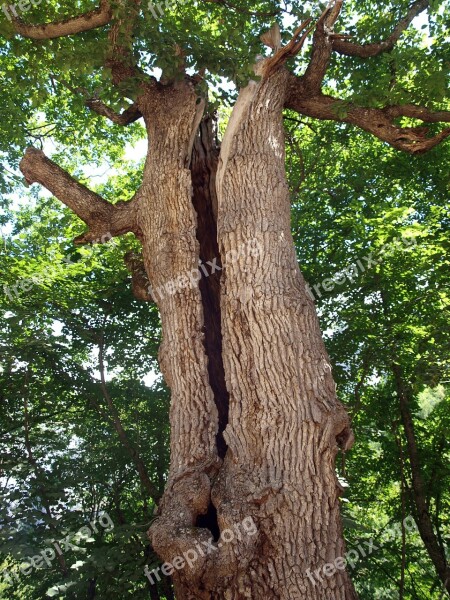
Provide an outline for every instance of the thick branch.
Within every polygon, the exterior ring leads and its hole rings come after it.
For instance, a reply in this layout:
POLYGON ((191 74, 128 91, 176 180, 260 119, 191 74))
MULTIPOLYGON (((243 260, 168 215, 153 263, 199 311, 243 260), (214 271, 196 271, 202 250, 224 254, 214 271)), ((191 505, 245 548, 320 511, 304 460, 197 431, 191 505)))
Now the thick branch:
POLYGON ((332 36, 333 34, 333 28, 340 14, 342 8, 343 0, 336 0, 322 15, 317 24, 313 38, 313 44, 311 58, 308 66, 303 76, 303 80, 307 88, 319 91, 330 61, 333 48, 332 36))
POLYGON ((39 183, 45 187, 57 198, 77 214, 88 226, 89 230, 84 234, 76 239, 75 243, 81 244, 90 242, 101 243, 112 237, 132 231, 136 232, 135 213, 136 201, 122 202, 112 205, 77 181, 52 161, 41 151, 31 147, 27 149, 26 153, 20 164, 20 168, 28 184, 39 183))
POLYGON ((368 132, 397 149, 414 154, 424 153, 438 144, 450 135, 450 127, 433 137, 428 137, 428 127, 402 127, 394 124, 393 119, 401 116, 414 117, 428 123, 443 121, 450 122, 450 112, 441 111, 434 113, 425 108, 412 105, 389 107, 383 109, 358 107, 354 105, 345 103, 333 97, 319 93, 313 96, 307 95, 302 79, 291 75, 291 83, 285 106, 302 114, 316 118, 343 122, 353 124, 368 132))
POLYGON ((14 25, 15 31, 24 37, 36 40, 44 40, 73 35, 86 31, 101 27, 109 23, 112 16, 110 5, 108 0, 101 0, 99 7, 93 10, 78 16, 61 21, 44 24, 35 25, 27 24, 17 17, 12 19, 14 25))
POLYGON ((417 119, 427 123, 450 122, 450 111, 441 111, 433 112, 425 107, 412 104, 406 104, 408 105, 391 106, 382 110, 389 118, 407 117, 417 119))
POLYGON ((143 117, 135 103, 125 110, 120 114, 117 113, 98 99, 94 98, 93 99, 89 99, 85 101, 86 106, 96 113, 109 119, 116 124, 124 126, 128 125, 143 117))
POLYGON ((377 43, 373 43, 362 45, 352 43, 340 38, 333 39, 332 49, 340 54, 351 56, 357 56, 363 58, 373 57, 385 52, 392 50, 395 45, 398 41, 401 35, 408 27, 416 16, 417 16, 429 6, 429 0, 416 0, 411 6, 404 18, 398 23, 389 37, 383 41, 377 43))

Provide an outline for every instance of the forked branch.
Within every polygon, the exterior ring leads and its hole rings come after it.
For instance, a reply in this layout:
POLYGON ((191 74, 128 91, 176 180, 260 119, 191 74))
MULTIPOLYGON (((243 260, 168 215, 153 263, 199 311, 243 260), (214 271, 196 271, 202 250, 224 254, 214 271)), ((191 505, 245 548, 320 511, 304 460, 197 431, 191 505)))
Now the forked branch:
POLYGON ((35 25, 26 23, 22 20, 18 18, 13 18, 13 24, 16 32, 24 37, 36 40, 46 40, 69 36, 101 27, 109 23, 112 17, 112 11, 108 0, 101 0, 98 8, 78 16, 67 19, 61 21, 35 25))
POLYGON ((334 2, 330 2, 328 8, 326 9, 317 23, 313 38, 313 45, 310 62, 303 76, 303 80, 306 87, 310 90, 319 91, 328 68, 333 48, 333 44, 334 26, 342 10, 343 0, 335 0, 334 2))
POLYGON ((312 28, 308 28, 311 22, 311 18, 308 18, 298 27, 289 43, 283 47, 278 47, 278 43, 270 41, 276 37, 277 28, 278 26, 273 27, 272 29, 261 37, 263 42, 276 50, 274 55, 264 61, 263 65, 264 76, 268 76, 280 66, 284 64, 288 59, 296 56, 302 47, 312 28))
POLYGON ((112 205, 97 194, 78 182, 51 160, 40 150, 30 147, 26 152, 20 164, 20 168, 28 184, 40 183, 84 221, 90 229, 74 240, 76 244, 94 243, 102 243, 114 236, 121 235, 131 231, 137 232, 135 215, 137 198, 129 202, 122 202, 112 205))
POLYGON ((379 139, 388 143, 395 148, 413 154, 418 154, 426 152, 438 144, 450 135, 450 128, 445 129, 436 135, 429 137, 429 131, 426 126, 412 127, 402 127, 394 123, 394 119, 401 117, 417 118, 425 123, 450 122, 450 112, 446 111, 433 112, 426 108, 414 105, 392 106, 380 109, 359 107, 320 93, 314 96, 305 95, 302 79, 292 75, 285 106, 301 114, 323 120, 330 120, 343 122, 351 124, 371 133, 379 139))
POLYGON ((140 119, 142 115, 137 106, 133 104, 121 113, 117 113, 98 99, 95 98, 87 99, 85 103, 87 107, 98 114, 107 118, 116 124, 124 126, 128 125, 140 119))
POLYGON ((291 40, 286 46, 282 47, 276 43, 279 38, 277 25, 260 37, 266 45, 275 49, 275 54, 263 63, 263 75, 268 76, 289 59, 294 57, 299 53, 311 31, 315 29, 312 54, 310 63, 303 78, 307 86, 319 91, 324 76, 326 72, 332 52, 332 41, 333 27, 339 16, 342 8, 343 0, 331 0, 315 25, 310 26, 312 19, 308 18, 297 28, 291 40))

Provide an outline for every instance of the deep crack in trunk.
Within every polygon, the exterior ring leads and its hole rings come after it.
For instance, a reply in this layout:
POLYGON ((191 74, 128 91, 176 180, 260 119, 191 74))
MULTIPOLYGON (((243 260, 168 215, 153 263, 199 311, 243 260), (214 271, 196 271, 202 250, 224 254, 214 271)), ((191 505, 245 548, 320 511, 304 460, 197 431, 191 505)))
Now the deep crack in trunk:
POLYGON ((192 202, 197 215, 197 237, 200 247, 200 275, 199 286, 202 300, 204 319, 204 343, 208 361, 209 382, 214 394, 214 400, 218 411, 219 425, 217 435, 217 447, 219 456, 224 459, 227 448, 223 433, 228 423, 229 395, 226 387, 222 351, 221 313, 220 306, 220 285, 222 264, 217 239, 217 200, 215 182, 219 156, 219 151, 214 138, 214 118, 207 114, 201 123, 194 143, 190 168, 192 176, 193 193, 192 202))
POLYGON ((156 120, 154 93, 141 107, 152 143, 145 167, 145 204, 141 213, 144 258, 152 289, 168 291, 156 297, 161 313, 163 336, 159 362, 171 390, 171 465, 168 483, 149 533, 154 550, 169 564, 183 562, 181 568, 171 566, 177 598, 181 600, 238 600, 262 598, 275 600, 356 600, 348 574, 338 569, 332 578, 312 580, 309 573, 344 555, 338 484, 334 467, 338 444, 347 450, 352 440, 344 407, 339 403, 314 307, 299 269, 290 229, 290 198, 286 181, 282 111, 288 75, 281 70, 242 89, 222 142, 219 161, 213 142, 210 119, 202 120, 193 90, 186 82, 160 91, 165 103, 156 120), (186 286, 186 272, 194 274, 199 284, 186 286), (187 106, 197 107, 194 119, 187 106))

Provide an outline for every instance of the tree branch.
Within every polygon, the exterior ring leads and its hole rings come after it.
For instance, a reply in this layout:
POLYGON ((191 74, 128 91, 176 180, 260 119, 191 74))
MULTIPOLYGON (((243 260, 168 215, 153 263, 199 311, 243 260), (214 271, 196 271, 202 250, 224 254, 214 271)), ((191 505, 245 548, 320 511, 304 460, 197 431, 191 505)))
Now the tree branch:
POLYGON ((111 69, 112 79, 115 86, 119 86, 129 79, 135 78, 143 74, 136 65, 135 58, 133 54, 133 33, 139 14, 141 0, 118 0, 117 11, 118 11, 113 24, 109 33, 109 45, 108 58, 105 66, 111 69))
POLYGON ((313 38, 313 44, 311 58, 308 66, 302 78, 306 87, 311 90, 319 91, 330 61, 333 48, 333 43, 332 39, 334 26, 340 14, 342 8, 343 0, 335 0, 334 2, 330 2, 329 6, 318 21, 313 38))
POLYGON ((52 161, 46 157, 42 151, 29 147, 26 152, 20 164, 20 168, 28 184, 39 183, 45 187, 57 198, 77 214, 88 226, 88 231, 74 240, 76 244, 93 243, 103 243, 112 237, 132 231, 137 233, 137 228, 135 216, 137 196, 131 202, 122 202, 112 205, 77 181, 52 161))
POLYGON ((253 16, 262 17, 272 17, 276 16, 284 10, 280 8, 274 11, 269 12, 255 11, 251 11, 238 6, 235 4, 227 0, 205 0, 208 2, 214 3, 218 5, 226 7, 239 13, 253 16))
POLYGON ((332 49, 338 53, 349 56, 355 56, 363 58, 373 57, 385 52, 392 50, 404 31, 405 31, 414 19, 429 6, 429 0, 417 0, 411 6, 403 19, 398 23, 389 37, 383 41, 377 43, 373 43, 362 45, 352 43, 340 38, 333 39, 332 45, 332 49))
POLYGON ((33 25, 24 23, 21 19, 14 17, 12 19, 15 31, 24 37, 36 40, 45 40, 78 34, 79 33, 101 27, 109 23, 112 17, 111 7, 108 0, 101 0, 98 8, 75 17, 58 22, 54 22, 46 24, 33 25))
POLYGON ((385 109, 359 107, 321 93, 311 96, 306 93, 303 79, 292 75, 286 102, 284 106, 304 115, 325 120, 339 121, 355 125, 371 133, 381 140, 386 142, 395 148, 413 154, 418 154, 426 152, 438 144, 450 135, 450 128, 445 129, 433 137, 428 137, 428 127, 402 127, 394 124, 393 119, 402 116, 417 118, 427 123, 441 122, 450 122, 450 112, 441 111, 434 113, 423 107, 412 105, 386 107, 385 109))
POLYGON ((124 126, 128 125, 140 119, 142 115, 135 103, 133 104, 120 114, 116 112, 106 105, 100 100, 96 98, 93 98, 86 100, 85 105, 94 112, 109 119, 116 124, 124 126))
POLYGON ((421 120, 428 123, 446 122, 450 122, 450 111, 443 111, 431 112, 425 107, 412 104, 406 104, 408 105, 391 106, 384 108, 383 111, 389 118, 407 117, 421 120))
MULTIPOLYGON (((285 47, 275 45, 275 54, 271 57, 266 59, 263 64, 263 74, 267 77, 290 58, 296 56, 302 47, 312 28, 307 28, 311 22, 311 18, 307 18, 296 30, 292 38, 285 47)), ((267 45, 271 45, 267 41, 267 37, 275 29, 273 28, 261 37, 262 41, 267 45)))

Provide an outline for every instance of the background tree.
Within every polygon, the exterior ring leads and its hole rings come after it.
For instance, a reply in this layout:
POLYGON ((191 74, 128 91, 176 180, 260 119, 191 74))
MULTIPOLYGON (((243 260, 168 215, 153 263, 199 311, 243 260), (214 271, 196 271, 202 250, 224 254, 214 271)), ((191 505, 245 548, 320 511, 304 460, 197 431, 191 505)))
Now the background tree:
MULTIPOLYGON (((85 15, 43 25, 29 25, 13 19, 14 30, 21 36, 6 44, 17 52, 15 78, 31 67, 36 80, 31 97, 38 109, 34 120, 46 115, 46 127, 55 122, 55 141, 80 145, 79 127, 87 118, 83 106, 121 126, 143 118, 150 141, 141 183, 135 194, 112 204, 76 181, 39 150, 29 148, 20 165, 28 183, 41 183, 88 224, 88 231, 76 238, 78 245, 132 232, 142 243, 145 270, 161 315, 163 340, 159 363, 172 392, 170 478, 149 536, 160 557, 168 561, 251 515, 257 525, 259 535, 216 548, 214 553, 200 557, 193 568, 174 573, 176 591, 181 598, 270 597, 352 598, 356 596, 346 571, 340 570, 317 585, 306 573, 344 553, 339 510, 340 489, 333 469, 338 446, 347 451, 352 441, 349 420, 337 396, 313 303, 298 268, 290 227, 290 196, 284 172, 284 132, 281 113, 285 107, 308 117, 356 125, 394 147, 417 155, 436 146, 450 131, 433 124, 450 120, 450 114, 431 105, 429 95, 443 104, 442 87, 426 76, 442 72, 443 56, 421 48, 419 37, 403 35, 415 17, 429 7, 428 2, 390 3, 382 20, 368 2, 357 34, 369 40, 364 44, 345 37, 361 13, 349 1, 347 14, 341 16, 342 2, 331 2, 321 13, 305 19, 284 46, 276 26, 263 39, 274 50, 271 56, 251 65, 260 46, 256 35, 259 24, 282 12, 279 6, 211 7, 211 11, 169 14, 160 22, 153 21, 137 3, 123 1, 113 6, 106 3, 85 15), (207 83, 215 84, 219 75, 247 85, 240 92, 218 154, 208 117, 204 118, 207 83), (191 287, 187 275, 198 268, 198 260, 218 260, 220 254, 224 273, 191 287), (309 49, 296 63, 300 76, 286 69, 285 62, 297 56, 310 33, 313 39, 309 49), (76 128, 63 132, 61 109, 67 102, 73 111, 76 128), (156 65, 163 71, 159 81, 148 72, 156 65), (109 107, 110 103, 122 104, 122 114, 109 107), (230 57, 229 46, 234 34, 237 44, 230 57), (40 47, 21 37, 45 41, 40 47), (416 120, 431 124, 430 129, 413 124, 416 120), (376 68, 365 66, 368 58, 376 60, 376 68), (224 12, 231 19, 222 29, 224 12), (413 63, 417 76, 407 68, 413 63)), ((382 279, 375 291, 381 300, 390 350, 390 366, 406 435, 418 527, 441 581, 448 586, 448 566, 423 496, 423 481, 410 409, 413 395, 395 350, 396 333, 391 321, 392 300, 382 279)), ((88 329, 99 349, 100 387, 109 410, 112 404, 102 369, 107 319, 98 309, 93 329, 88 329)), ((432 5, 430 26, 439 41, 445 17, 439 2, 432 5)), ((118 136, 110 149, 105 141, 80 152, 88 156, 101 150, 117 158, 118 136)), ((21 117, 24 138, 41 126, 21 117)), ((127 449, 142 478, 143 469, 134 444, 127 449)), ((128 262, 137 280, 144 272, 129 255, 128 262)), ((14 97, 14 115, 24 109, 20 98, 14 97)), ((118 414, 112 411, 112 420, 119 433, 118 414)), ((87 128, 87 141, 99 134, 87 128)))
POLYGON ((78 225, 68 211, 63 211, 51 199, 41 200, 37 206, 30 197, 28 205, 12 216, 14 227, 4 242, 7 250, 2 255, 2 272, 8 274, 2 291, 1 378, 2 397, 0 438, 2 482, 1 536, 2 544, 2 597, 121 597, 127 594, 148 598, 148 588, 143 577, 143 564, 157 560, 144 534, 152 519, 156 501, 164 489, 168 460, 168 395, 158 378, 150 389, 142 382, 152 362, 155 366, 160 333, 155 308, 133 299, 123 258, 125 246, 84 247, 75 253, 70 242, 78 225), (19 570, 20 564, 68 535, 73 535, 104 511, 109 513, 115 528, 106 534, 102 526, 92 539, 71 540, 78 549, 68 548, 63 557, 25 576, 19 570), (107 372, 104 386, 99 373, 99 339, 103 342, 107 372), (14 283, 27 281, 26 290, 14 291, 14 283), (57 238, 52 234, 59 227, 57 238))

